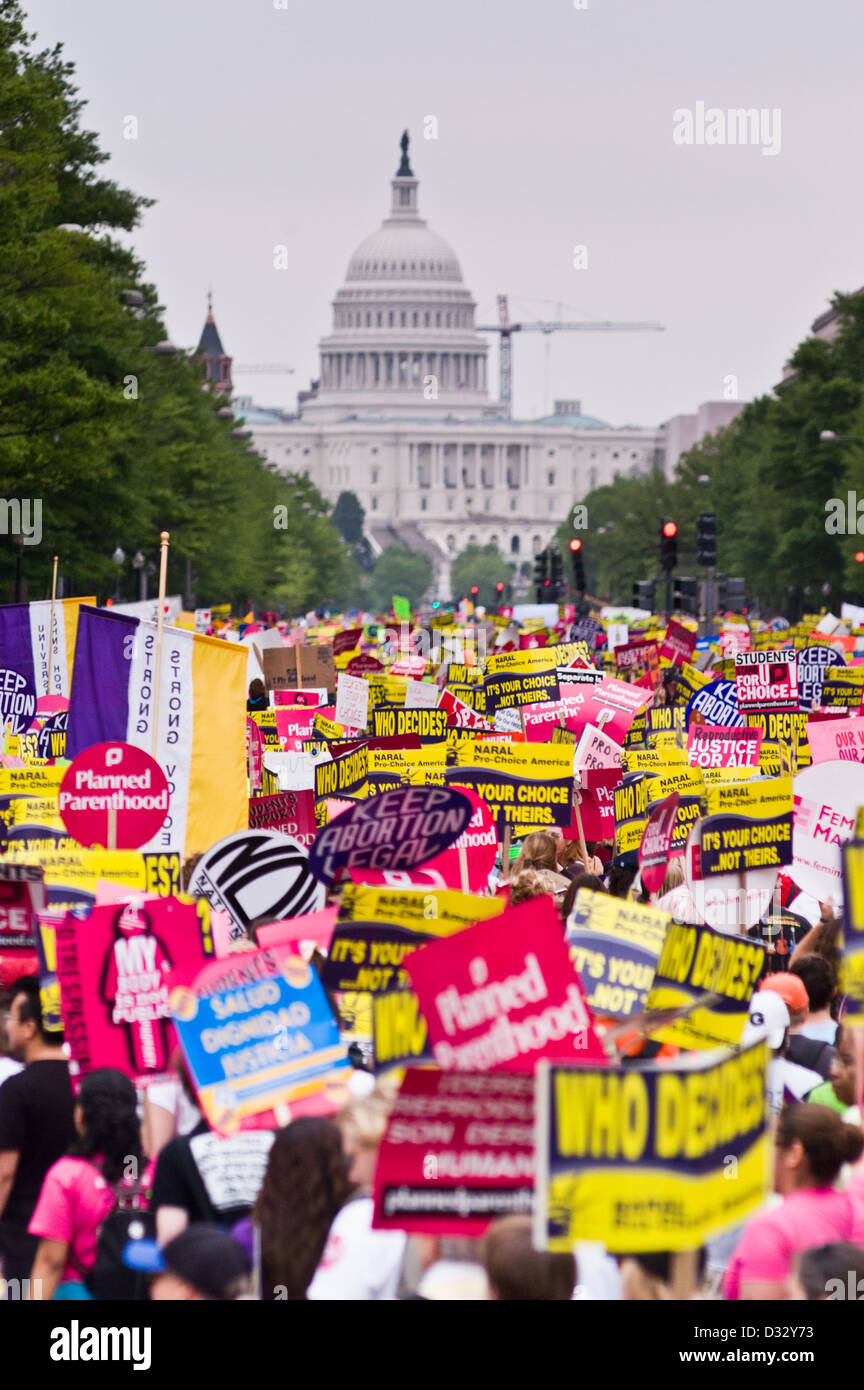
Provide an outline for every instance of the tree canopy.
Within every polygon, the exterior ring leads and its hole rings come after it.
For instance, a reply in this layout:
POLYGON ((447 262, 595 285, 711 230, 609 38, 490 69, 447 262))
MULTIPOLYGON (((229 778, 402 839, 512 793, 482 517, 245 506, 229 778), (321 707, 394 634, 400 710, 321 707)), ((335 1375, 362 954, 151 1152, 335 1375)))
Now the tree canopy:
MULTIPOLYGON (((843 599, 860 600, 864 594, 864 563, 854 558, 864 551, 864 542, 857 530, 837 532, 829 525, 831 499, 845 499, 850 491, 864 500, 864 294, 837 294, 832 301, 839 314, 839 329, 833 341, 807 338, 791 358, 792 373, 775 392, 747 405, 729 426, 708 437, 682 456, 672 479, 657 471, 635 478, 620 478, 580 499, 588 509, 589 530, 585 534, 584 560, 588 592, 609 602, 630 604, 634 580, 660 577, 659 529, 665 518, 678 522, 678 575, 700 575, 696 543, 698 514, 715 513, 717 520, 717 573, 746 578, 750 605, 794 615, 828 606, 837 611, 843 599), (819 438, 830 431, 834 439, 819 438)), ((572 535, 572 513, 558 534, 564 547, 572 535)))
POLYGON ((496 590, 496 583, 503 582, 506 586, 512 582, 513 566, 505 561, 494 542, 482 546, 475 544, 467 546, 451 563, 451 591, 456 595, 471 597, 472 587, 477 586, 476 602, 487 607, 493 607, 501 603, 502 599, 496 590))
MULTIPOLYGON (((17 0, 0 0, 0 398, 0 477, 4 497, 41 503, 41 546, 4 534, 0 540, 0 588, 9 596, 19 562, 30 597, 42 597, 49 588, 53 554, 59 554, 65 592, 108 594, 116 585, 115 548, 156 558, 160 530, 170 531, 168 590, 184 592, 188 561, 197 603, 284 603, 301 608, 342 595, 347 556, 321 496, 304 479, 274 475, 238 431, 239 422, 219 413, 226 402, 203 388, 202 366, 184 353, 155 350, 168 338, 156 290, 146 282, 144 265, 114 238, 117 231, 132 232, 150 201, 100 175, 107 156, 80 123, 83 106, 60 46, 36 52, 17 0), (274 524, 278 507, 288 508, 289 524, 274 524)), ((122 596, 137 598, 137 584, 131 568, 120 575, 122 596)))
POLYGON ((386 613, 390 611, 393 595, 408 597, 414 609, 418 606, 432 583, 433 567, 425 553, 412 551, 396 546, 385 548, 376 560, 369 580, 368 593, 369 603, 376 612, 386 613))

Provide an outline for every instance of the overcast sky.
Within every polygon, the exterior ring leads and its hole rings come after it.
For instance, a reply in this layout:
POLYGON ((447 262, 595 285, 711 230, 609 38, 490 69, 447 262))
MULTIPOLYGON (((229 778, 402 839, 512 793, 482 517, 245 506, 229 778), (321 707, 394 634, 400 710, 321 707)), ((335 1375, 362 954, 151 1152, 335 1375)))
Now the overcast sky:
POLYGON ((63 40, 87 102, 84 125, 97 131, 116 180, 155 199, 133 241, 161 295, 172 339, 187 347, 198 341, 209 283, 225 348, 239 362, 286 363, 295 376, 235 377, 236 388, 263 403, 290 405, 317 369, 317 341, 331 326, 331 304, 353 249, 386 216, 401 130, 409 127, 422 216, 454 247, 483 322, 495 314, 495 293, 507 290, 515 318, 563 316, 662 321, 666 333, 524 335, 514 350, 515 414, 535 417, 558 396, 581 398, 584 411, 614 423, 654 424, 723 395, 725 378, 735 377, 742 399, 767 391, 780 379, 783 362, 835 291, 864 284, 864 181, 860 177, 863 92, 860 75, 864 9, 851 0, 414 0, 23 0, 31 25, 45 44, 63 40), (758 145, 676 145, 673 112, 706 107, 780 109, 780 153, 764 155, 758 145), (275 244, 288 246, 289 269, 273 269, 275 244), (424 117, 437 117, 438 140, 423 140, 424 117), (573 269, 575 245, 588 248, 588 269, 573 269), (126 117, 137 117, 138 139, 123 139, 126 117))

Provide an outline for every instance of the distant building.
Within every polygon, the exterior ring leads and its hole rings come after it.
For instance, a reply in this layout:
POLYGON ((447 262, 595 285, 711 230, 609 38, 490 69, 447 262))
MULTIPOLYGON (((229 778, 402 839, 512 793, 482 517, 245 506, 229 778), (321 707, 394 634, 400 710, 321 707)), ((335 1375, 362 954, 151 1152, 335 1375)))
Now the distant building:
POLYGON ((410 166, 407 132, 402 141, 402 159, 392 183, 391 210, 379 229, 361 242, 350 259, 345 281, 334 297, 332 331, 320 340, 320 380, 298 398, 298 417, 234 402, 252 430, 254 445, 275 470, 305 474, 332 503, 343 490, 355 492, 364 510, 366 530, 375 554, 391 544, 424 551, 434 563, 439 598, 449 597, 449 561, 469 543, 495 543, 508 561, 522 563, 545 546, 573 504, 599 485, 664 464, 663 438, 656 428, 614 427, 582 412, 580 401, 556 401, 553 414, 538 420, 506 420, 503 406, 488 394, 488 342, 474 327, 475 304, 453 249, 419 217, 417 180, 410 166))
POLYGON ((712 434, 730 424, 743 409, 746 401, 709 401, 701 404, 696 413, 677 415, 666 421, 662 428, 665 439, 664 451, 665 471, 667 476, 671 477, 681 456, 708 435, 712 434))
POLYGON ((194 355, 203 360, 206 387, 218 394, 230 396, 233 390, 231 375, 232 358, 225 353, 213 315, 212 293, 208 293, 208 307, 206 320, 194 355))

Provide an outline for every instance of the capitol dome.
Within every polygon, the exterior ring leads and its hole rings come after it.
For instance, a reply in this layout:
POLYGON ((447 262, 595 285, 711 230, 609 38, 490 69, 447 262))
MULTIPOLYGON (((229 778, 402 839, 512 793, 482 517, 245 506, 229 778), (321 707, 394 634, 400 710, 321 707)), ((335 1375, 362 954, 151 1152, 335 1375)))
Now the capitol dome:
POLYGON ((501 412, 489 399, 487 385, 488 343, 474 329, 475 302, 463 281, 456 253, 418 214, 418 184, 408 158, 408 133, 401 140, 402 160, 393 179, 391 211, 379 229, 361 241, 351 257, 344 283, 333 300, 333 331, 320 341, 320 378, 317 393, 303 404, 303 415, 333 418, 474 417, 501 412))

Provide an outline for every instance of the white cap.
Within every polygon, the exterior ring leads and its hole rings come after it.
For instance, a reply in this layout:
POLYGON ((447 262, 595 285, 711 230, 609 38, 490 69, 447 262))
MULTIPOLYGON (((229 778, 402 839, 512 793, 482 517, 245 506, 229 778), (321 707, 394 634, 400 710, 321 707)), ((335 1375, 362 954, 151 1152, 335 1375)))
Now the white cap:
POLYGON ((758 991, 752 996, 749 1007, 749 1020, 742 1033, 741 1046, 748 1046, 765 1039, 774 1052, 782 1046, 786 1031, 790 1025, 790 1015, 786 1004, 778 994, 772 991, 758 991))

